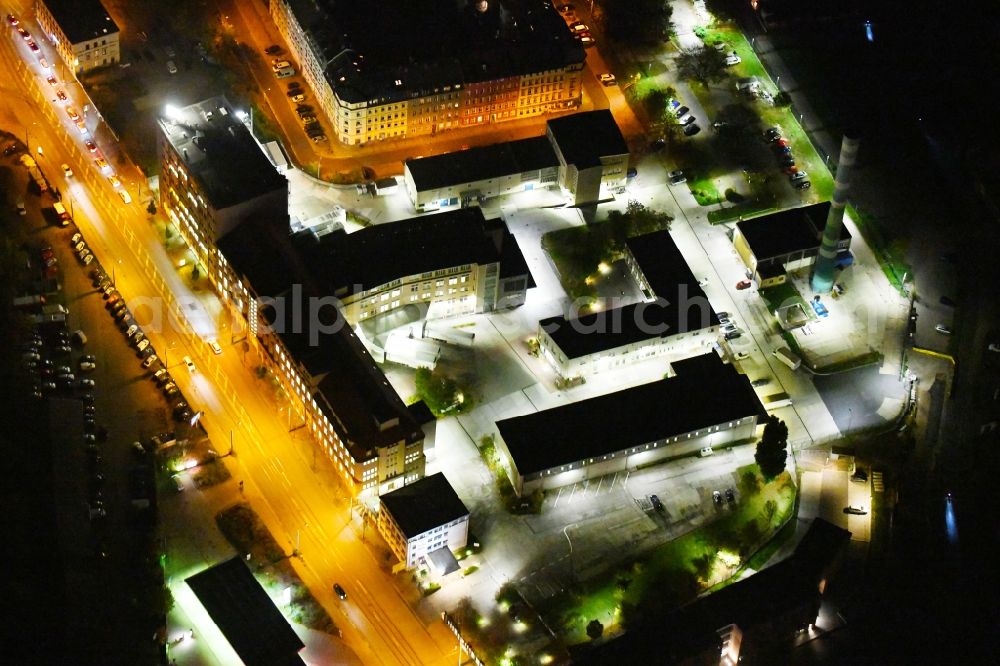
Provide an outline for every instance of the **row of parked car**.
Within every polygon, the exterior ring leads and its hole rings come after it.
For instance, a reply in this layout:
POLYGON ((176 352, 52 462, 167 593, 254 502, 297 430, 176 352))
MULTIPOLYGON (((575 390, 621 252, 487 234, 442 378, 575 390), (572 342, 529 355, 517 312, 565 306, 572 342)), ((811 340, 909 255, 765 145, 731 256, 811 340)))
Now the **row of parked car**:
POLYGON ((774 126, 765 130, 763 135, 764 141, 771 145, 774 154, 779 165, 784 171, 793 187, 799 190, 805 190, 811 188, 811 183, 808 179, 808 173, 799 169, 795 160, 790 142, 782 136, 782 131, 780 127, 774 126))

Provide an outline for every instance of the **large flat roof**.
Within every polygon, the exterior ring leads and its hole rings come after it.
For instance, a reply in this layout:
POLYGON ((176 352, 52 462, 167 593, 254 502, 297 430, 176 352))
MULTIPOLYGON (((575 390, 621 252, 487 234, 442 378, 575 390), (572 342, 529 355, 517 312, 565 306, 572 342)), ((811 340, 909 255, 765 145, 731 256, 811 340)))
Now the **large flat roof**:
POLYGON ((278 190, 287 191, 288 185, 286 178, 280 174, 250 134, 248 129, 234 114, 234 110, 224 96, 217 96, 177 109, 171 109, 169 118, 160 118, 159 123, 167 140, 199 183, 209 200, 210 205, 218 211, 278 190))
POLYGON ((99 0, 42 0, 71 43, 75 44, 95 39, 107 35, 119 32, 119 28, 99 0))
POLYGON ((459 91, 462 85, 560 68, 585 61, 585 52, 551 4, 540 0, 490 0, 482 3, 444 2, 422 2, 411 0, 369 0, 361 12, 357 4, 332 0, 290 0, 291 9, 308 35, 321 63, 327 63, 326 76, 339 98, 351 102, 374 101, 384 103, 432 94, 447 87, 459 91))
POLYGON ((547 126, 566 162, 581 168, 599 165, 601 157, 629 154, 628 146, 613 116, 609 110, 604 109, 573 114, 549 120, 547 126))
POLYGON ((384 509, 388 510, 406 537, 413 538, 439 526, 469 515, 469 511, 457 495, 443 473, 439 472, 379 497, 384 509))
POLYGON ((656 298, 653 302, 638 303, 585 315, 572 319, 561 315, 543 319, 539 323, 569 359, 579 358, 644 340, 700 330, 707 327, 718 325, 719 321, 706 296, 668 232, 660 231, 629 238, 625 244, 635 258, 656 298))
POLYGON ((586 459, 593 458, 722 423, 756 415, 762 417, 765 413, 747 377, 738 373, 733 366, 723 363, 716 354, 711 353, 673 364, 678 376, 535 413, 503 420, 495 423, 521 475, 525 475, 586 459))
POLYGON ((255 578, 240 557, 234 557, 186 579, 186 581, 243 662, 248 666, 291 666, 304 664, 298 653, 304 645, 287 621, 255 578))
MULTIPOLYGON (((818 248, 831 204, 827 201, 807 206, 793 208, 751 219, 738 222, 737 227, 746 240, 758 261, 764 260, 806 250, 818 248)), ((847 239, 852 237, 846 227, 842 225, 840 239, 847 239)))
POLYGON ((486 231, 485 220, 480 208, 466 208, 406 220, 367 227, 351 234, 336 232, 317 239, 309 233, 296 235, 297 245, 313 276, 329 288, 329 293, 341 297, 381 286, 403 277, 470 264, 486 264, 500 261, 499 250, 486 231))
POLYGON ((405 165, 419 191, 426 191, 466 183, 488 180, 526 172, 558 167, 559 161, 547 137, 543 136, 497 144, 429 157, 406 160, 405 165))

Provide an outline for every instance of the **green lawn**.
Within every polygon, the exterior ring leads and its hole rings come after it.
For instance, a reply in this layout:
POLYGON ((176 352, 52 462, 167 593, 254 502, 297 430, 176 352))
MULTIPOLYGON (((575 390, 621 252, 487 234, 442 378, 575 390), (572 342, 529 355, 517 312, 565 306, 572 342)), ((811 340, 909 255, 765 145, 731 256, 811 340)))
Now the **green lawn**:
POLYGON ((739 485, 738 500, 734 510, 725 509, 723 517, 666 544, 627 566, 581 586, 577 593, 564 595, 552 601, 546 611, 570 644, 587 641, 586 626, 593 618, 602 621, 606 630, 620 621, 628 622, 629 613, 635 609, 652 612, 669 610, 691 600, 701 591, 727 580, 739 571, 751 554, 759 551, 769 539, 794 513, 796 490, 790 474, 786 471, 770 483, 763 483, 755 464, 738 469, 739 485))
POLYGON ((713 179, 709 176, 704 176, 693 180, 689 179, 687 185, 699 205, 704 206, 717 205, 722 195, 718 190, 713 179))

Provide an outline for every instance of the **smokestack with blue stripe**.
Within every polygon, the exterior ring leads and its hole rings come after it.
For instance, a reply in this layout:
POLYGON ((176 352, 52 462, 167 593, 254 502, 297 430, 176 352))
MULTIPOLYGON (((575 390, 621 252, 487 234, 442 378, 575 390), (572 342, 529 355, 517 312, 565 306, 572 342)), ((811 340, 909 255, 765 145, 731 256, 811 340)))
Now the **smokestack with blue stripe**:
POLYGON ((835 260, 837 254, 839 241, 843 224, 844 207, 846 206, 849 187, 850 173, 855 163, 859 139, 844 135, 842 143, 835 181, 834 193, 823 234, 820 248, 811 280, 811 286, 814 292, 827 293, 833 288, 835 260))

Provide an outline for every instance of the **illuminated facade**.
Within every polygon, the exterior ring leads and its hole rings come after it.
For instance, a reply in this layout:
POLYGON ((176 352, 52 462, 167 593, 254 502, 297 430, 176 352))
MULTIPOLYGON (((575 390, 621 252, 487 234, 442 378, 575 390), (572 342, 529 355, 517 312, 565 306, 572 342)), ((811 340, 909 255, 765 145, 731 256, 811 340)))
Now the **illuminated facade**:
POLYGON ((305 235, 300 239, 301 252, 316 278, 325 283, 327 291, 337 297, 343 316, 352 325, 405 308, 415 307, 429 319, 506 309, 524 304, 526 292, 534 283, 515 239, 500 220, 485 221, 480 208, 470 208, 365 228, 354 233, 334 232, 317 241, 305 235))
POLYGON ((118 63, 120 59, 119 29, 99 0, 37 0, 35 4, 36 19, 49 41, 53 44, 68 68, 76 74, 93 69, 118 63))
POLYGON ((369 498, 424 477, 424 432, 433 432, 433 424, 414 416, 393 391, 349 326, 317 342, 297 333, 310 322, 274 321, 261 306, 262 297, 289 303, 297 299, 305 314, 310 293, 302 291, 309 278, 290 244, 286 180, 276 170, 224 97, 216 97, 179 109, 172 109, 159 122, 161 208, 183 237, 218 294, 234 314, 244 321, 261 363, 289 401, 289 427, 305 426, 357 495, 369 498))
POLYGON ((570 318, 556 315, 539 321, 538 338, 541 355, 564 378, 587 377, 597 373, 620 369, 634 363, 660 357, 673 361, 705 353, 718 342, 720 321, 667 230, 629 238, 626 242, 625 265, 647 300, 570 318))
POLYGON ((766 415, 748 379, 713 353, 674 363, 676 376, 590 399, 496 422, 495 440, 500 459, 517 494, 522 496, 644 466, 662 460, 694 453, 705 447, 713 447, 755 437, 758 421, 766 415))
POLYGON ((458 569, 452 553, 466 547, 468 540, 469 512, 443 474, 436 473, 401 489, 381 496, 377 525, 380 532, 400 563, 400 568, 411 568, 429 564, 447 572, 448 564, 455 563, 453 571, 458 569))
POLYGON ((551 5, 540 0, 511 0, 482 3, 484 11, 447 2, 418 8, 427 15, 413 16, 405 0, 373 0, 362 13, 354 5, 313 0, 273 0, 270 4, 272 18, 332 126, 333 132, 343 144, 356 145, 396 138, 431 135, 453 129, 501 122, 574 109, 581 104, 584 52, 551 5), (449 48, 429 50, 421 24, 449 48), (399 20, 409 14, 413 21, 399 20))

